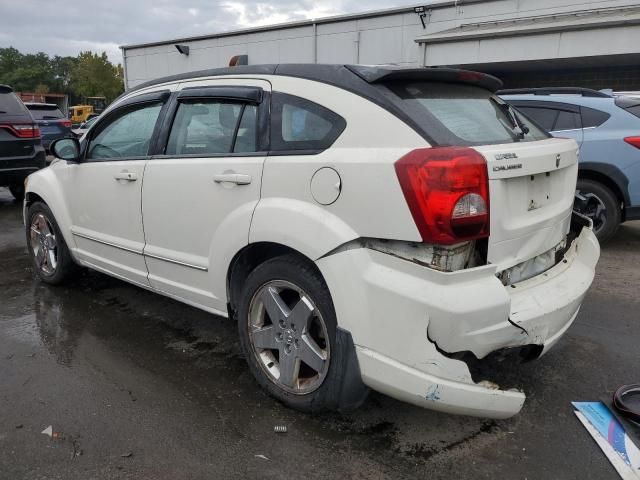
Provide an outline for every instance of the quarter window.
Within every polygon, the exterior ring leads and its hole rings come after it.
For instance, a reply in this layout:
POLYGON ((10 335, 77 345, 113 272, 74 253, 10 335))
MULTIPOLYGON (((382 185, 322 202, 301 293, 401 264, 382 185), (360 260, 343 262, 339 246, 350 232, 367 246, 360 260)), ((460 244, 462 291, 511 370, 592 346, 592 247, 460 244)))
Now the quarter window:
POLYGON ((113 120, 105 126, 100 128, 99 132, 90 142, 87 159, 113 159, 146 156, 149 150, 153 133, 162 105, 158 103, 142 105, 127 111, 113 120))
POLYGON ((554 131, 569 130, 577 129, 581 128, 580 115, 577 113, 566 111, 561 110, 558 114, 555 124, 553 128, 554 131))
POLYGON ((179 104, 169 137, 165 154, 170 155, 199 155, 218 154, 234 152, 256 152, 256 105, 234 103, 213 99, 204 101, 200 99, 196 101, 186 101, 179 104))
POLYGON ((323 150, 331 146, 345 128, 346 122, 341 116, 313 102, 294 96, 277 92, 274 92, 273 96, 271 122, 271 151, 288 151, 323 150))

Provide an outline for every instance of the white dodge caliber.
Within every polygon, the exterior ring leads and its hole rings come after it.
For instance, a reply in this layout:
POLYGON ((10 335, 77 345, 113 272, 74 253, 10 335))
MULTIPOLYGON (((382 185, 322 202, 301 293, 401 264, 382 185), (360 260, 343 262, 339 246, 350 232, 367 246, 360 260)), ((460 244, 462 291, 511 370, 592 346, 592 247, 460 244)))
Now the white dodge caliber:
POLYGON ((263 388, 286 405, 305 411, 354 408, 364 400, 368 387, 413 404, 445 412, 499 418, 517 414, 526 398, 522 392, 498 381, 500 370, 489 366, 498 356, 512 362, 537 358, 548 350, 572 324, 594 276, 600 249, 587 219, 571 213, 577 174, 577 145, 573 140, 552 138, 493 94, 501 82, 490 76, 469 71, 435 68, 410 69, 345 65, 262 65, 203 71, 159 79, 127 91, 102 114, 81 140, 63 139, 51 146, 58 160, 28 178, 24 208, 27 242, 36 272, 45 283, 57 284, 69 279, 80 264, 235 321, 250 370, 263 388))

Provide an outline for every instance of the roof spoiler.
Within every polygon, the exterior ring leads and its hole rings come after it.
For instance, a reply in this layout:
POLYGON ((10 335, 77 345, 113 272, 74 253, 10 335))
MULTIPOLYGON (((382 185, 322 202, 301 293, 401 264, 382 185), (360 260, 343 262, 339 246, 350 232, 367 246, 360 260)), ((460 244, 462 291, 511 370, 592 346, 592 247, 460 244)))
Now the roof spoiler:
POLYGON ((13 91, 13 89, 9 86, 0 84, 0 93, 6 94, 7 93, 12 93, 13 91))
POLYGON ((390 66, 379 66, 345 65, 345 67, 358 76, 369 83, 377 83, 397 81, 428 81, 461 83, 475 85, 494 92, 500 89, 503 85, 502 81, 495 77, 484 73, 466 70, 436 67, 407 68, 390 66))

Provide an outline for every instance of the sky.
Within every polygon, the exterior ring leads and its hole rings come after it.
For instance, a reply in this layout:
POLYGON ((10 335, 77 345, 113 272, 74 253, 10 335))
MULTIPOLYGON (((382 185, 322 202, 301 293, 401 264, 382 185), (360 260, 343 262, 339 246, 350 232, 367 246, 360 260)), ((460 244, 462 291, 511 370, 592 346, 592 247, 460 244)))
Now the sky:
POLYGON ((21 0, 0 0, 0 47, 12 46, 24 53, 44 52, 50 55, 75 56, 82 50, 106 51, 112 63, 122 63, 120 45, 140 43, 233 30, 271 24, 386 8, 415 3, 408 0, 370 0, 364 3, 353 0, 331 0, 323 1, 301 0, 242 1, 234 0, 210 1, 202 0, 21 0))

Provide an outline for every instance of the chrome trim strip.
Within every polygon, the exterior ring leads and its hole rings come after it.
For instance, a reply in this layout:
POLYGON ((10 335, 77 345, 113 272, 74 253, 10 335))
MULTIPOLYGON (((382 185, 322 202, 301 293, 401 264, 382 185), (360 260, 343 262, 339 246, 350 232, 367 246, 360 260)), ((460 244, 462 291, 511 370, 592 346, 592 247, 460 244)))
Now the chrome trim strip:
POLYGON ((141 255, 144 253, 141 251, 126 247, 106 241, 84 234, 79 233, 72 230, 73 235, 92 241, 109 246, 122 250, 132 253, 141 255))
POLYGON ((140 251, 126 247, 102 240, 96 238, 91 236, 72 231, 73 235, 92 241, 116 248, 133 253, 159 260, 206 272, 208 269, 207 267, 191 264, 177 260, 172 259, 140 251))
POLYGON ((152 254, 146 253, 145 251, 144 256, 163 261, 179 265, 198 270, 206 272, 209 271, 207 267, 191 264, 177 260, 172 259, 152 254))

